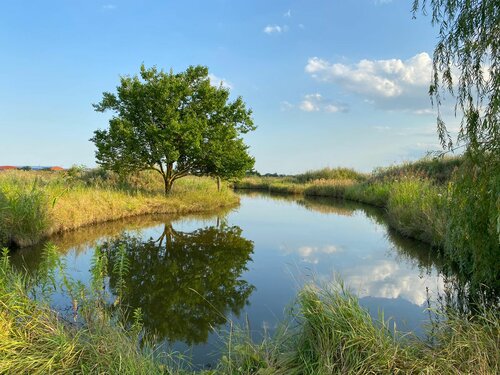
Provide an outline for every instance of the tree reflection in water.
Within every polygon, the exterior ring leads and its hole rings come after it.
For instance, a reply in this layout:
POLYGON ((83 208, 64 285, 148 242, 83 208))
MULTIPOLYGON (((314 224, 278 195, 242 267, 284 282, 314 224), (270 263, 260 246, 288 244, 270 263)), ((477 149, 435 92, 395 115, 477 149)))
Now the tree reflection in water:
POLYGON ((245 305, 254 287, 241 278, 253 251, 253 242, 241 237, 242 229, 236 226, 221 225, 207 227, 188 233, 175 230, 171 223, 167 223, 159 239, 144 240, 130 235, 124 235, 114 240, 105 242, 101 248, 107 254, 109 265, 110 284, 112 291, 116 292, 118 276, 112 272, 116 263, 120 261, 118 249, 123 246, 130 267, 123 280, 122 303, 132 309, 141 308, 144 326, 158 338, 195 344, 205 342, 211 329, 226 322, 226 315, 231 312, 237 316, 245 305))

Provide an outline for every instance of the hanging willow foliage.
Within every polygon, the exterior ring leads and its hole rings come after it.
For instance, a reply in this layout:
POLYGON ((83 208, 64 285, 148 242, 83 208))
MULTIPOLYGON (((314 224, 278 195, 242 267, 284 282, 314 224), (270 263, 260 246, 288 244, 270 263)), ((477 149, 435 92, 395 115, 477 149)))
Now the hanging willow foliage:
POLYGON ((452 149, 454 145, 449 132, 441 116, 440 109, 443 94, 447 91, 456 99, 455 113, 464 113, 456 143, 464 143, 469 151, 486 151, 500 154, 500 130, 499 126, 500 108, 500 1, 496 0, 414 0, 413 7, 414 18, 419 11, 426 15, 429 10, 432 17, 432 24, 439 26, 439 39, 434 51, 433 62, 433 77, 429 93, 438 110, 437 122, 440 139, 444 148, 452 149))

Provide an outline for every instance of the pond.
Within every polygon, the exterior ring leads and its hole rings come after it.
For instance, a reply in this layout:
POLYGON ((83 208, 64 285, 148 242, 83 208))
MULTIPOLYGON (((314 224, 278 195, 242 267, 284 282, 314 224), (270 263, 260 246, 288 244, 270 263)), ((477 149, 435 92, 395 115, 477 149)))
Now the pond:
MULTIPOLYGON (((360 302, 375 319, 382 310, 386 318, 392 318, 399 330, 422 333, 422 325, 429 320, 428 306, 444 289, 444 280, 436 269, 435 253, 426 245, 397 235, 385 223, 383 211, 374 207, 330 199, 286 197, 252 192, 240 192, 241 205, 235 209, 200 215, 179 217, 147 216, 86 228, 49 239, 58 246, 70 277, 89 285, 91 262, 95 251, 106 252, 111 270, 125 256, 129 270, 119 278, 112 271, 106 285, 113 294, 120 288, 123 301, 134 309, 140 306, 145 327, 155 334, 165 349, 178 351, 192 357, 192 361, 200 367, 209 366, 217 361, 221 345, 220 332, 228 328, 228 321, 243 325, 249 325, 256 339, 264 332, 272 332, 284 318, 301 287, 308 282, 327 283, 339 278, 360 298, 360 302)), ((42 258, 41 247, 19 251, 12 256, 14 264, 35 273, 42 258)), ((63 296, 53 296, 53 306, 63 312, 70 302, 63 296)))

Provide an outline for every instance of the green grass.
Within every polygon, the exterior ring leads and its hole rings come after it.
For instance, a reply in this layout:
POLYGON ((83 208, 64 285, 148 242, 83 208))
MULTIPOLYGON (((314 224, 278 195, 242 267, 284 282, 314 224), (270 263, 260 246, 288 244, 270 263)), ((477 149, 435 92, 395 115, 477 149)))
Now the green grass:
POLYGON ((349 169, 331 169, 327 168, 316 171, 310 171, 296 176, 283 178, 250 177, 236 183, 235 187, 239 189, 257 189, 272 192, 339 198, 355 201, 385 208, 390 226, 406 236, 411 237, 443 248, 446 229, 446 198, 448 194, 446 183, 452 182, 452 175, 462 163, 462 158, 448 158, 432 159, 426 158, 413 163, 408 163, 383 169, 377 169, 370 175, 361 174, 349 169))
MULTIPOLYGON (((150 374, 173 373, 175 371, 165 371, 165 365, 157 362, 150 347, 139 348, 138 344, 139 332, 135 327, 126 328, 95 300, 88 300, 79 307, 81 325, 65 321, 43 301, 35 301, 30 298, 30 280, 12 271, 5 251, 1 261, 0 271, 0 374, 65 374, 72 373, 95 374, 150 374)), ((85 298, 91 298, 89 293, 85 298)))
MULTIPOLYGON (((203 374, 403 374, 416 373, 463 374, 497 374, 500 369, 500 317, 497 310, 482 310, 473 315, 459 315, 451 310, 443 310, 441 319, 435 320, 426 338, 422 339, 410 334, 401 335, 394 325, 382 316, 374 322, 367 310, 360 306, 358 299, 339 282, 319 286, 310 284, 300 291, 288 318, 281 325, 273 336, 266 334, 263 340, 254 343, 249 327, 240 328, 233 326, 226 335, 221 335, 223 346, 221 358, 214 370, 198 371, 203 374)), ((186 374, 194 372, 188 360, 176 354, 162 352, 149 339, 142 327, 140 309, 133 312, 133 323, 124 324, 124 308, 117 299, 110 301, 101 288, 107 267, 105 256, 96 251, 92 263, 93 287, 89 289, 65 276, 56 283, 54 269, 64 276, 64 266, 58 260, 55 248, 48 246, 44 269, 35 281, 12 270, 5 249, 0 261, 0 373, 61 374, 72 373, 95 374, 186 374), (72 299, 78 324, 52 310, 47 302, 53 288, 64 290, 72 299), (32 299, 34 290, 38 291, 36 301, 32 299)), ((124 266, 111 272, 127 273, 124 266)))
POLYGON ((128 217, 147 214, 173 214, 212 211, 221 207, 237 205, 239 199, 226 185, 218 192, 216 182, 210 178, 186 177, 177 181, 173 188, 173 192, 168 196, 164 195, 161 177, 153 173, 142 173, 125 178, 121 178, 115 174, 99 170, 93 170, 86 172, 63 173, 23 171, 5 172, 0 173, 0 243, 13 243, 19 246, 33 245, 49 235, 79 228, 85 226, 128 217))
POLYGON ((495 299, 500 292, 500 162, 498 155, 487 154, 472 163, 467 156, 448 158, 426 158, 418 161, 376 170, 370 175, 346 180, 341 172, 338 179, 324 179, 324 170, 304 174, 299 178, 293 177, 279 178, 253 177, 236 184, 235 188, 260 189, 275 192, 337 198, 361 202, 380 207, 384 209, 387 221, 391 228, 408 237, 423 241, 438 249, 435 256, 443 256, 448 266, 467 288, 474 290, 480 295, 495 299))
POLYGON ((411 334, 401 335, 390 321, 385 321, 383 315, 375 323, 366 309, 361 307, 357 298, 343 287, 340 282, 320 287, 313 285, 306 287, 299 293, 296 308, 287 322, 282 325, 275 336, 266 338, 259 343, 252 342, 246 330, 234 330, 226 339, 226 354, 218 366, 218 374, 295 374, 305 375, 328 374, 470 374, 497 374, 500 369, 500 360, 498 355, 500 348, 500 321, 498 312, 491 311, 473 316, 460 316, 450 312, 437 323, 427 339, 421 339, 411 334))
POLYGON ((294 182, 301 183, 305 183, 310 182, 316 180, 349 180, 362 181, 366 179, 366 175, 360 173, 352 169, 346 168, 325 168, 318 170, 314 170, 308 171, 302 174, 295 175, 293 178, 294 182))
POLYGON ((38 242, 50 225, 49 210, 49 198, 42 188, 38 185, 38 181, 35 177, 31 185, 20 186, 11 182, 0 184, 0 244, 12 241, 22 246, 26 246, 38 242))
POLYGON ((386 206, 388 219, 391 226, 398 229, 398 231, 404 235, 409 236, 436 246, 443 246, 446 231, 447 219, 447 190, 439 186, 433 185, 429 180, 412 178, 402 178, 401 180, 392 184, 386 206))

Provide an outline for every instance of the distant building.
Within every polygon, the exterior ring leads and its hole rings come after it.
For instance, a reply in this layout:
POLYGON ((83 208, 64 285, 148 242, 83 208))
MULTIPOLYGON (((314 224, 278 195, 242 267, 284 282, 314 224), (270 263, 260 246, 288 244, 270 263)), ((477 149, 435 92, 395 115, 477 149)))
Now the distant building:
POLYGON ((51 166, 53 167, 45 166, 25 166, 21 167, 11 166, 0 166, 0 171, 15 170, 25 170, 44 171, 64 171, 65 169, 59 166, 51 166))
POLYGON ((14 170, 18 169, 17 167, 13 166, 0 166, 0 171, 3 170, 14 170))

